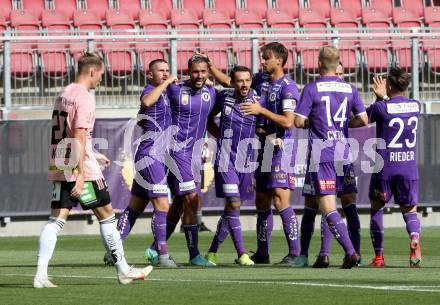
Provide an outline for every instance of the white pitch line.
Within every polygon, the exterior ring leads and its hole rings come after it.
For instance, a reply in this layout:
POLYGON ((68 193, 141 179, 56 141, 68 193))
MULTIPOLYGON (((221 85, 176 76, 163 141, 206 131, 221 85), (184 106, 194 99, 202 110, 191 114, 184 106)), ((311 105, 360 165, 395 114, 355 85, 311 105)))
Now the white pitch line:
MULTIPOLYGON (((160 279, 148 278, 147 281, 172 282, 189 282, 211 283, 234 284, 251 284, 276 285, 299 286, 321 287, 338 288, 357 288, 362 289, 395 291, 428 292, 440 293, 440 286, 438 285, 429 286, 407 285, 390 285, 382 286, 363 285, 341 284, 321 283, 299 282, 291 281, 287 282, 273 281, 262 281, 240 280, 217 280, 203 279, 199 280, 195 279, 160 279)), ((52 275, 49 277, 58 278, 76 278, 99 279, 111 279, 116 280, 116 276, 98 276, 76 275, 52 275)), ((2 276, 34 277, 34 275, 28 274, 0 274, 2 276)))

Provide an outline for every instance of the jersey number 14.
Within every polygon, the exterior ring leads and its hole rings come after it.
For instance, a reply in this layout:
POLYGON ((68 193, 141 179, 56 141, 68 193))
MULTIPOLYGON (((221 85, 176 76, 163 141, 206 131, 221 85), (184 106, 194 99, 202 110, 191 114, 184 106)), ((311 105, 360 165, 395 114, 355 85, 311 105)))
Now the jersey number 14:
POLYGON ((325 101, 326 105, 326 112, 328 128, 333 126, 333 122, 338 123, 340 128, 343 128, 344 124, 344 123, 347 119, 346 115, 347 107, 347 102, 348 100, 346 96, 345 98, 332 118, 330 96, 323 96, 320 101, 325 101))

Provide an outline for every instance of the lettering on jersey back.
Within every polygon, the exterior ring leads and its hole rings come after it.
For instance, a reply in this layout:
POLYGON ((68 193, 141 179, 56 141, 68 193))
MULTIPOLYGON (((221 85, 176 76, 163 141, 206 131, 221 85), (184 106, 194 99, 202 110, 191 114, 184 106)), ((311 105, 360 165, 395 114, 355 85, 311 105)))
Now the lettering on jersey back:
POLYGON ((411 102, 407 103, 387 103, 387 112, 390 114, 398 114, 407 113, 420 112, 419 105, 418 103, 414 102, 411 102))
POLYGON ((346 83, 340 82, 335 82, 331 81, 333 82, 318 82, 316 83, 318 92, 337 92, 348 93, 352 93, 352 89, 351 85, 346 83))

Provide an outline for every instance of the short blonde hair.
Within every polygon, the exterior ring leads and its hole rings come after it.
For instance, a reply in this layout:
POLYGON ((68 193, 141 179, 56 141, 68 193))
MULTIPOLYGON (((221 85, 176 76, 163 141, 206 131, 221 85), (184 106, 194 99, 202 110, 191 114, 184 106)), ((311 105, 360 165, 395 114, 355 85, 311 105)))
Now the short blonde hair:
POLYGON ((338 68, 340 58, 338 49, 332 46, 324 46, 320 48, 319 56, 319 60, 321 63, 321 67, 326 71, 336 70, 337 66, 338 68))

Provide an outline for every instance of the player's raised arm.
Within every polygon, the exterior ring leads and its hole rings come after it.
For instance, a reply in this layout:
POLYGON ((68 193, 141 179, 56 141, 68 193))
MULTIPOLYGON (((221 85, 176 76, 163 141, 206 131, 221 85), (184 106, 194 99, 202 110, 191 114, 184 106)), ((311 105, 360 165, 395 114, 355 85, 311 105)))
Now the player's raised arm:
POLYGON ((148 108, 149 107, 153 106, 159 99, 162 93, 170 84, 175 82, 177 81, 177 77, 173 75, 170 75, 164 82, 157 86, 152 90, 150 92, 143 96, 142 101, 143 105, 148 108))
POLYGON ((196 54, 204 57, 208 59, 208 67, 212 76, 213 76, 216 81, 220 83, 223 87, 231 87, 231 78, 216 67, 212 61, 211 62, 209 58, 207 55, 199 53, 196 54))

